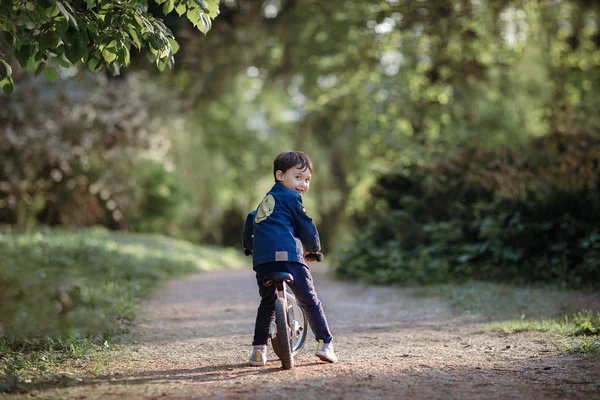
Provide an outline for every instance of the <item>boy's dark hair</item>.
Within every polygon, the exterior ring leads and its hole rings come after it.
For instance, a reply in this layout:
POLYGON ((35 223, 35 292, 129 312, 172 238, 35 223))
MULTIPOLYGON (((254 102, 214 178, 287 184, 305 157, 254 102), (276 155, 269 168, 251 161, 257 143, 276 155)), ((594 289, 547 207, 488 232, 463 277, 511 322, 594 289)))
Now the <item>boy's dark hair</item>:
POLYGON ((300 151, 285 150, 279 153, 275 158, 273 164, 273 172, 275 180, 277 183, 276 171, 280 170, 284 173, 289 169, 293 167, 297 166, 304 172, 307 168, 312 174, 313 170, 313 165, 311 160, 308 155, 300 151))

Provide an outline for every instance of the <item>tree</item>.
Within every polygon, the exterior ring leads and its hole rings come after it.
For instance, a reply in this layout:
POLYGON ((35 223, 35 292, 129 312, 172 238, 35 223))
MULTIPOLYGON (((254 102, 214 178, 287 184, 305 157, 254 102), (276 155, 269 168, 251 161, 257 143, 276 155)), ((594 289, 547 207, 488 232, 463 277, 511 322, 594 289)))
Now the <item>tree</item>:
MULTIPOLYGON (((0 0, 0 87, 8 94, 12 93, 14 85, 10 63, 14 56, 22 67, 38 75, 42 73, 52 82, 58 77, 56 66, 67 67, 81 62, 87 64, 92 71, 97 72, 106 67, 115 75, 119 74, 120 68, 129 64, 132 46, 148 55, 161 71, 172 66, 179 46, 171 31, 162 21, 148 13, 148 0, 0 0)), ((219 0, 153 0, 161 6, 165 15, 175 11, 180 16, 185 15, 192 24, 205 34, 211 27, 212 21, 219 13, 219 0)))

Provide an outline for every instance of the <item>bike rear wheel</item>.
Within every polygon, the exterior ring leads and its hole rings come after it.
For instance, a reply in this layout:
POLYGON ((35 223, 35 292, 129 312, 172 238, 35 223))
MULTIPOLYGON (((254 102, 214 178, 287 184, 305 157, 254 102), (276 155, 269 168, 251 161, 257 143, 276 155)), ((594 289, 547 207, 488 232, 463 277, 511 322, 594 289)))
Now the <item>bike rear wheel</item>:
POLYGON ((285 302, 282 298, 277 298, 275 304, 275 313, 277 330, 277 334, 274 340, 277 340, 277 346, 280 352, 279 356, 282 363, 283 369, 291 369, 294 365, 293 353, 291 348, 290 333, 287 320, 287 311, 285 306, 285 302))
MULTIPOLYGON (((293 356, 295 356, 300 352, 304 345, 308 331, 308 326, 307 319, 302 310, 297 303, 295 297, 291 291, 286 291, 287 303, 287 318, 288 328, 291 332, 291 343, 290 345, 293 356)), ((276 355, 280 358, 281 351, 278 345, 278 341, 272 339, 271 344, 276 355)))

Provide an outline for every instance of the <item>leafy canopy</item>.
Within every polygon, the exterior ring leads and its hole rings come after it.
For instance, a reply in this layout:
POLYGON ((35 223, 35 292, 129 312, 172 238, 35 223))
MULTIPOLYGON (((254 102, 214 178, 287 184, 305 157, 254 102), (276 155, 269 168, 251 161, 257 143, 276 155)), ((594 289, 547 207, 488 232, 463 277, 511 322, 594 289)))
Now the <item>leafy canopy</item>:
MULTIPOLYGON (((174 62, 174 55, 180 48, 172 33, 161 20, 148 13, 148 0, 1 0, 0 5, 0 85, 7 94, 11 94, 14 87, 10 63, 2 59, 15 57, 21 66, 36 75, 43 73, 52 82, 58 77, 56 66, 66 67, 81 62, 86 63, 92 71, 97 72, 105 65, 115 76, 122 67, 130 64, 130 53, 132 46, 146 53, 162 72, 167 67, 171 68, 174 62)), ((211 27, 212 21, 219 13, 219 0, 153 0, 161 6, 165 15, 174 11, 180 16, 185 15, 192 24, 205 34, 211 27)))

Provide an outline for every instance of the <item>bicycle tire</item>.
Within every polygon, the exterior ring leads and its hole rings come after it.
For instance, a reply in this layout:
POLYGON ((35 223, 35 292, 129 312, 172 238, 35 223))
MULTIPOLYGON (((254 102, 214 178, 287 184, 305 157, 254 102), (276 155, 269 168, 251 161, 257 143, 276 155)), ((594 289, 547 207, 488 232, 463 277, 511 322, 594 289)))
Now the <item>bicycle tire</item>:
MULTIPOLYGON (((289 317, 291 313, 288 311, 293 311, 292 314, 300 320, 302 330, 297 339, 292 339, 290 346, 293 356, 297 356, 304 346, 308 332, 308 322, 306 316, 301 308, 298 304, 292 292, 287 292, 287 303, 288 313, 286 314, 288 318, 287 322, 290 330, 292 321, 289 317)), ((271 345, 276 355, 280 357, 281 352, 279 348, 277 340, 271 340, 271 345)))
POLYGON ((279 354, 283 369, 291 369, 294 365, 294 360, 291 348, 289 330, 287 320, 287 314, 283 299, 277 298, 275 303, 275 307, 277 334, 275 339, 279 348, 281 354, 279 354))

